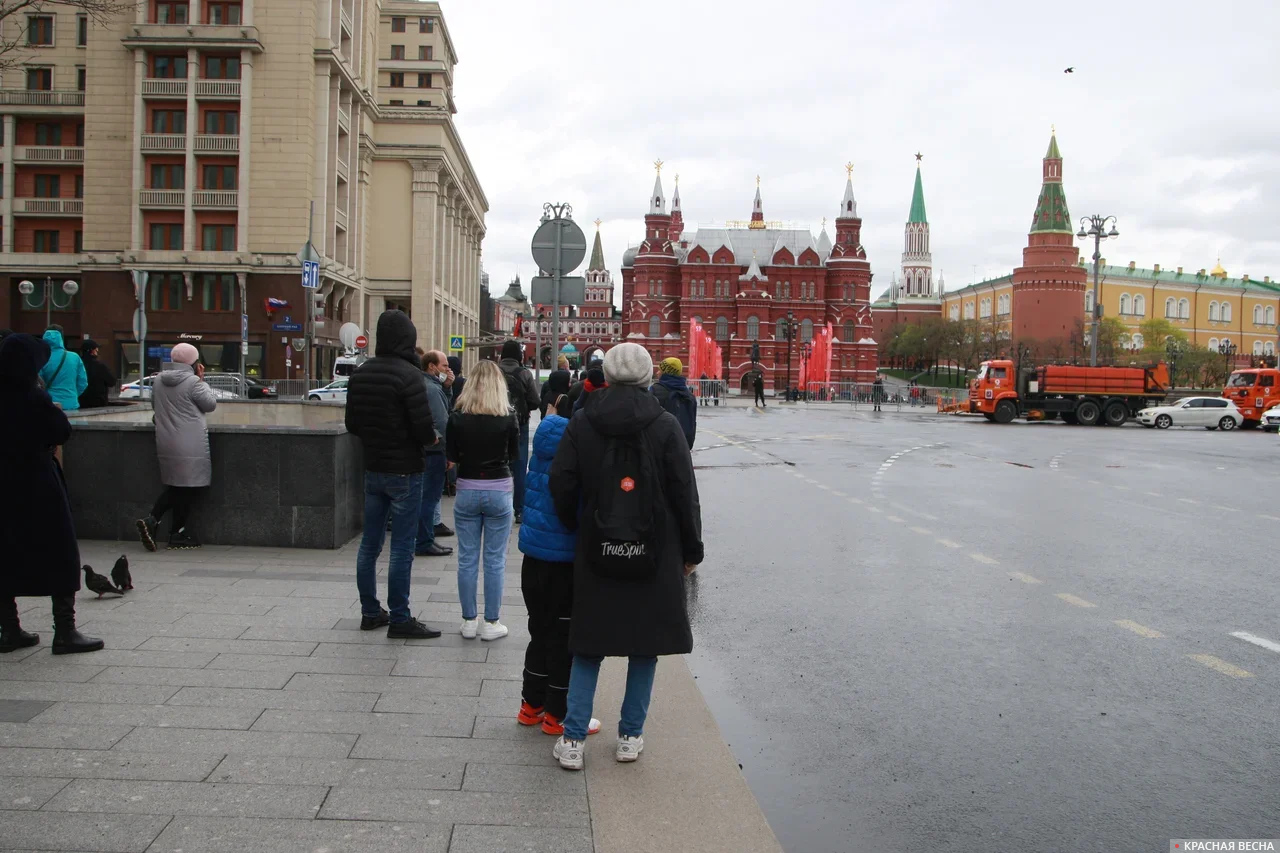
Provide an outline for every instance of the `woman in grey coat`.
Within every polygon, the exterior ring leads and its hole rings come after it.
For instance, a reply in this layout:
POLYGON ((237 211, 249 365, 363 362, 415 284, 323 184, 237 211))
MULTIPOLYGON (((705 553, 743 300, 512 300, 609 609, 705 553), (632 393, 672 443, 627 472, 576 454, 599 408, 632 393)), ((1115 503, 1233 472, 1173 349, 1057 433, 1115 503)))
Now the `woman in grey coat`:
POLYGON ((199 354, 194 346, 185 343, 174 346, 171 355, 172 365, 160 374, 153 386, 153 402, 156 445, 162 483, 167 487, 157 500, 149 516, 136 522, 142 543, 150 551, 156 551, 156 534, 161 519, 171 509, 173 514, 168 548, 173 549, 189 549, 201 547, 199 541, 186 525, 191 506, 200 490, 210 485, 212 471, 205 415, 216 409, 216 398, 212 389, 203 381, 204 369, 198 362, 199 354))

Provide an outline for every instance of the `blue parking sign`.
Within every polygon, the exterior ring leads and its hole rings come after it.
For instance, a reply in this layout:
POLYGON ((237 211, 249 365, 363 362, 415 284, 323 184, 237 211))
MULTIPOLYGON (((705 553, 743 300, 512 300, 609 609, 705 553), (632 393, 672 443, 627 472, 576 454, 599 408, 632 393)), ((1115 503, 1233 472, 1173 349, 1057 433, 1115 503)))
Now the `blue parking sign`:
POLYGON ((319 287, 319 263, 315 261, 303 261, 302 285, 304 288, 315 289, 319 287))

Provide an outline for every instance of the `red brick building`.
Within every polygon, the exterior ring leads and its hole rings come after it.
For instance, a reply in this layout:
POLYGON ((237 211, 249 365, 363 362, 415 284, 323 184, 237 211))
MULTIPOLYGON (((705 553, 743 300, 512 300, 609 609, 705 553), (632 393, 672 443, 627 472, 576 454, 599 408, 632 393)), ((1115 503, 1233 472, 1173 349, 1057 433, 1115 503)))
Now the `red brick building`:
POLYGON ((695 320, 712 332, 725 353, 724 378, 734 386, 747 385, 757 369, 763 373, 766 386, 778 390, 797 382, 804 344, 813 340, 816 330, 830 322, 833 332, 830 382, 872 382, 876 367, 876 345, 871 336, 870 267, 860 240, 860 223, 850 177, 841 200, 834 244, 824 228, 816 240, 807 229, 790 229, 766 223, 758 185, 750 222, 723 228, 685 229, 678 184, 668 213, 659 172, 648 205, 643 243, 626 251, 623 260, 623 337, 648 348, 655 361, 673 355, 687 362, 689 328, 695 320), (752 363, 752 348, 759 344, 759 363, 752 363), (788 323, 795 330, 788 341, 788 323))

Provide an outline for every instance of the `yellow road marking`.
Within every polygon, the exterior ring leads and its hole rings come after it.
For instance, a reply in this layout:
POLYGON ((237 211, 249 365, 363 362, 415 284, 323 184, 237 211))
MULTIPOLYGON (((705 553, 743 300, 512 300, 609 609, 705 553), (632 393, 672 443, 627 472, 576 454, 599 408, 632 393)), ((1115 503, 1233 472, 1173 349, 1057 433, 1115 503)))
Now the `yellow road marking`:
POLYGON ((1117 620, 1113 623, 1143 637, 1156 639, 1163 638, 1164 635, 1160 632, 1142 625, 1131 620, 1117 620))
POLYGON ((971 553, 969 556, 976 561, 990 565, 997 565, 998 561, 985 555, 978 553, 971 553))
POLYGON ((1187 498, 1178 498, 1177 501, 1192 504, 1197 504, 1200 502, 1195 500, 1187 498))
POLYGON ((1280 517, 1270 515, 1262 514, 1258 514, 1260 518, 1273 521, 1280 521, 1280 517))
POLYGON ((913 532, 923 535, 932 535, 932 531, 928 529, 921 527, 913 526, 909 528, 913 532))
POLYGON ((1163 496, 1153 491, 1145 491, 1144 495, 1152 497, 1156 497, 1158 498, 1163 496))
POLYGON ((1072 605, 1083 608, 1093 608, 1097 606, 1093 603, 1068 593, 1057 593, 1055 596, 1072 605))
POLYGON ((1129 491, 1131 488, 1123 485, 1116 485, 1114 488, 1121 491, 1129 491))
POLYGON ((1228 512, 1237 512, 1240 510, 1236 508, 1229 507, 1222 505, 1213 504, 1211 507, 1218 510, 1228 512))
POLYGON ((936 541, 943 546, 955 549, 960 549, 962 545, 951 540, 943 538, 936 539, 936 541))
POLYGON ((1010 576, 1027 584, 1038 584, 1043 583, 1043 581, 1031 575, 1016 571, 1010 573, 1010 576))
POLYGON ((858 504, 862 504, 863 502, 862 500, 856 497, 851 496, 847 498, 851 503, 858 504))
POLYGON ((905 519, 897 516, 891 515, 886 515, 887 519, 893 522, 898 523, 905 523, 905 519))
POLYGON ((832 492, 835 496, 842 497, 847 497, 846 493, 842 492, 838 490, 832 490, 832 492))
POLYGON ((814 482, 814 484, 817 488, 830 491, 830 487, 818 482, 814 482))
POLYGON ((1199 654, 1195 655, 1188 655, 1188 657, 1214 670, 1226 675, 1237 678, 1250 678, 1254 676, 1251 672, 1235 666, 1214 656, 1206 654, 1199 654))

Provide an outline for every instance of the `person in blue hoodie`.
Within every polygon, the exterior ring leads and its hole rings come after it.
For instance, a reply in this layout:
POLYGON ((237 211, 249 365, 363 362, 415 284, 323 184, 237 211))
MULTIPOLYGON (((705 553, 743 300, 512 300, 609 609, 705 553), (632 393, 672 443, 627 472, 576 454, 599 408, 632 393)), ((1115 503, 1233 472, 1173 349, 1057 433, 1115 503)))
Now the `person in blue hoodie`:
POLYGON ((50 397, 65 411, 74 411, 79 409, 79 397, 88 387, 88 378, 81 356, 66 349, 61 331, 55 328, 50 328, 43 333, 43 340, 49 344, 51 352, 49 360, 40 371, 40 376, 50 397))
MULTIPOLYGON (((516 721, 525 726, 541 725, 544 734, 562 736, 572 658, 568 645, 573 598, 573 575, 577 536, 563 525, 557 516, 549 486, 550 469, 572 413, 572 402, 562 393, 547 412, 535 432, 525 486, 524 521, 519 534, 519 547, 524 556, 521 573, 522 591, 527 609, 530 638, 525 657, 522 700, 516 721)), ((600 721, 591 718, 588 734, 599 732, 600 721)))
POLYGON ((690 449, 694 446, 696 433, 697 404, 687 385, 687 381, 683 374, 683 364, 678 358, 670 357, 663 360, 659 365, 660 375, 658 381, 651 387, 651 392, 668 412, 674 416, 680 425, 690 449))

